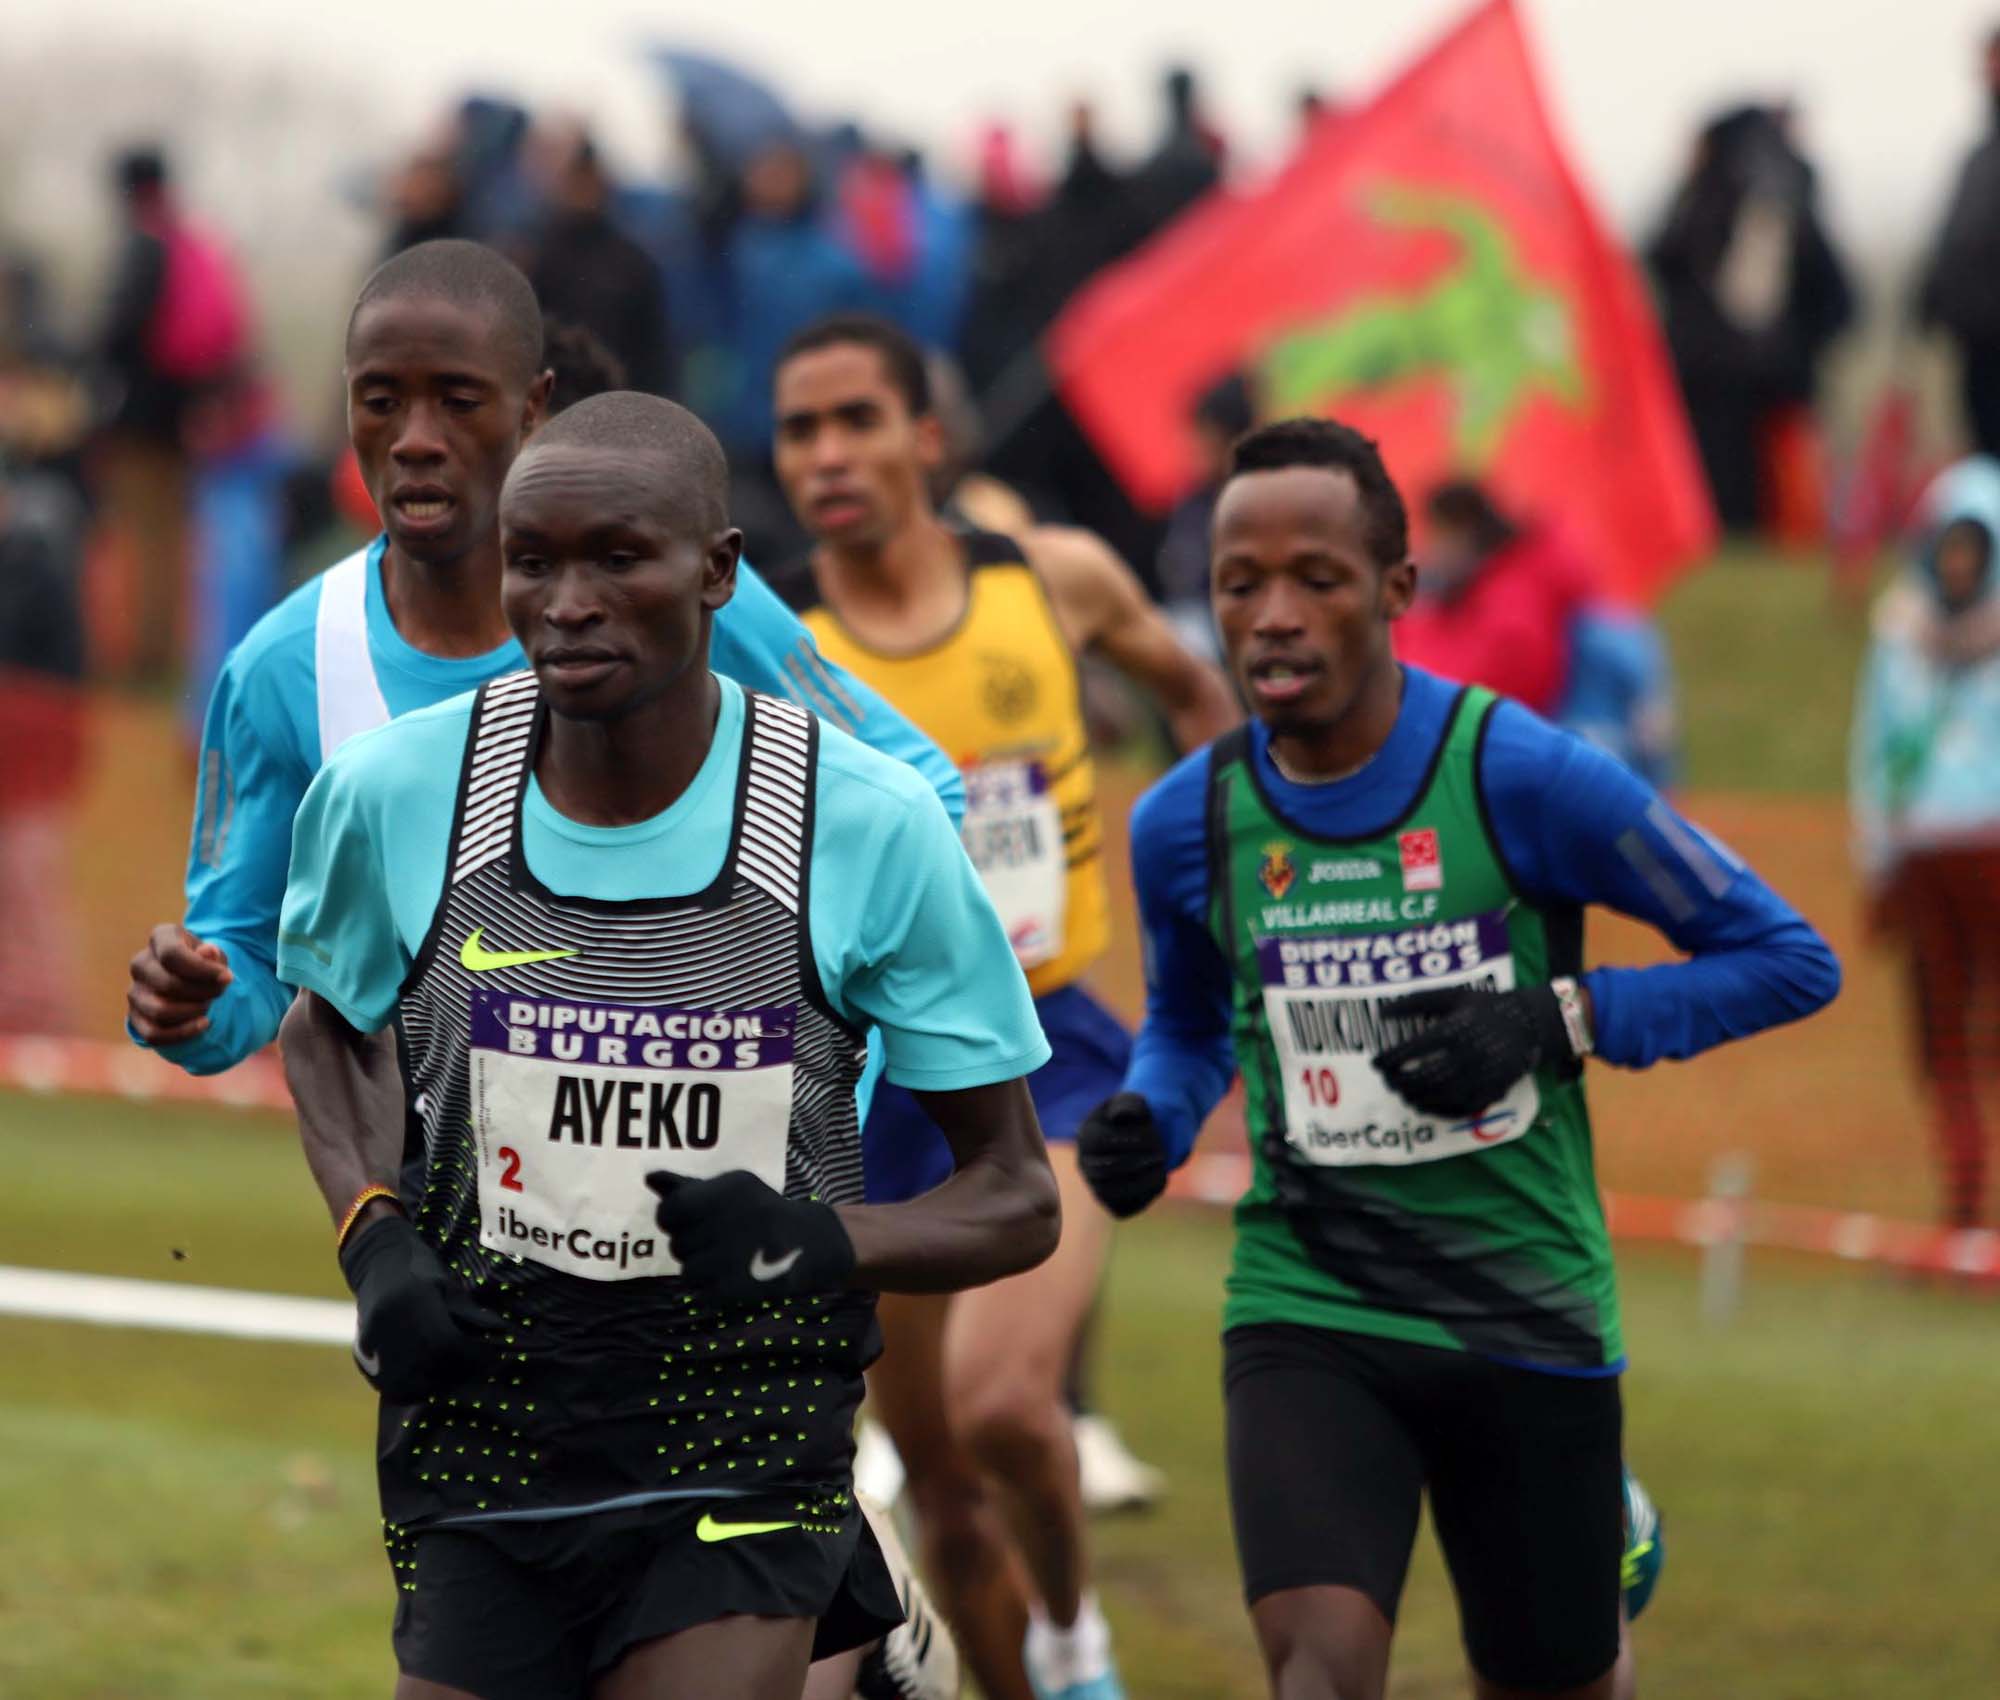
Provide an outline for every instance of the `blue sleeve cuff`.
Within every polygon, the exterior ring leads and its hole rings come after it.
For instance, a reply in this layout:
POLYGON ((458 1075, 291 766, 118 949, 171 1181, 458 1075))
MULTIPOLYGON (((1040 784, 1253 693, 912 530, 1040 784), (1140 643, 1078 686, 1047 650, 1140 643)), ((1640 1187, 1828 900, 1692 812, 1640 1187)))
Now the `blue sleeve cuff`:
POLYGON ((1124 1089, 1144 1097, 1164 1140, 1171 1168, 1180 1168, 1191 1155, 1203 1125, 1228 1090, 1234 1071, 1234 1057, 1226 1038, 1205 1046, 1177 1044, 1143 1028, 1124 1082, 1124 1089))
POLYGON ((292 998, 289 988, 279 983, 262 965, 246 961, 248 952, 231 951, 233 981, 209 1007, 209 1029, 194 1039, 167 1046, 152 1046, 133 1030, 128 1018, 124 1028, 128 1038, 137 1046, 151 1051, 192 1076, 209 1076, 222 1073, 267 1047, 276 1037, 277 1027, 292 998))
POLYGON ((1176 1171, 1183 1167, 1191 1156, 1203 1123, 1185 1110, 1184 1106, 1167 1097, 1142 1093, 1154 1113, 1155 1124, 1160 1129, 1167 1154, 1169 1168, 1176 1171))
POLYGON ((1596 1055, 1615 1066, 1641 1069, 1663 1059, 1684 1060, 1720 1044, 1806 1017, 1837 997, 1842 977, 1838 958, 1817 934, 1801 919, 1775 937, 1747 946, 1696 955, 1689 960, 1642 967, 1602 967, 1582 977, 1592 999, 1596 1055))
POLYGON ((228 1047, 219 1042, 212 1014, 210 1029, 193 1039, 173 1044, 156 1046, 137 1033, 128 1017, 123 1026, 128 1039, 138 1048, 150 1051, 191 1076, 208 1076, 224 1071, 240 1059, 228 1053, 228 1047))

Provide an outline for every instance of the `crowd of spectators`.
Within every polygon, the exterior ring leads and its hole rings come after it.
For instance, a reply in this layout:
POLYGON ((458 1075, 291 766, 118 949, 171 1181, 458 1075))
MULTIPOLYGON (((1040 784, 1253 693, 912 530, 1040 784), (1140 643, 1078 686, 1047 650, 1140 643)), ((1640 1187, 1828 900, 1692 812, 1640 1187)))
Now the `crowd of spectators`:
MULTIPOLYGON (((673 181, 621 177, 584 121, 486 96, 465 99, 373 180, 382 257, 432 236, 471 236, 516 257, 534 283, 572 369, 676 397, 713 424, 732 457, 734 513, 756 559, 780 561, 802 543, 769 472, 769 373, 788 335, 824 313, 860 309, 888 316, 936 350, 958 450, 950 480, 967 509, 1092 527, 1133 563, 1191 642, 1208 643, 1205 530, 1229 442, 1260 415, 1253 378, 1222 372, 1191 410, 1203 474, 1171 513, 1138 512, 1053 392, 1039 353, 1046 328, 1082 287, 1226 181, 1232 153, 1193 71, 1177 67, 1161 79, 1155 141, 1136 161, 1114 158, 1086 101, 1071 107, 1058 168, 1039 177, 1018 134, 997 122, 981 129, 962 174, 862 122, 811 122, 749 71, 695 54, 659 54, 675 117, 673 181)), ((33 260, 0 252, 0 742, 37 753, 0 779, 0 940, 33 937, 5 893, 34 888, 34 817, 74 789, 84 750, 69 709, 85 675, 176 691, 192 735, 217 666, 340 514, 369 525, 366 495, 339 474, 340 446, 272 395, 241 257, 182 195, 165 152, 141 145, 113 161, 108 183, 120 229, 90 334, 68 347, 52 339, 33 260)), ((1810 542, 1823 532, 1827 480, 1815 409, 1827 353, 1856 317, 1856 298, 1791 109, 1746 103, 1708 121, 1644 255, 1699 451, 1724 528, 1810 542)), ((1409 657, 1491 683, 1597 736, 1657 779, 1672 771, 1672 716, 1664 653, 1640 611, 1611 606, 1565 541, 1561 514, 1514 513, 1497 492, 1464 480, 1428 494, 1417 527, 1428 589, 1403 638, 1409 657)), ((2000 33, 1981 60, 1995 125, 1968 155, 1926 260, 1917 312, 1957 347, 1967 439, 1990 455, 2000 442, 2000 33)), ((1306 88, 1295 107, 1301 144, 1343 121, 1339 102, 1306 88)))

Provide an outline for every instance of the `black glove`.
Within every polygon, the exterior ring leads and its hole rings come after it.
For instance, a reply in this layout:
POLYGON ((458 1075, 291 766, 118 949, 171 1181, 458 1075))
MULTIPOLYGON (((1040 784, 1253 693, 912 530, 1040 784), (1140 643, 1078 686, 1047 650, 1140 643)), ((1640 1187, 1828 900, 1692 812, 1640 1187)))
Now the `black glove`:
POLYGON ((1090 1112, 1079 1126, 1077 1137, 1078 1164, 1085 1180, 1101 1204, 1116 1218, 1129 1218, 1146 1208, 1166 1187, 1169 1170, 1164 1138, 1143 1095, 1120 1091, 1090 1112))
POLYGON ((450 1275, 440 1257, 405 1216, 388 1212, 361 1229, 339 1253, 342 1270, 357 1299, 356 1363, 372 1386, 393 1403, 409 1403, 443 1394, 466 1384, 496 1360, 498 1347, 481 1332, 500 1329, 505 1322, 450 1275))
POLYGON ((787 1199, 750 1172, 738 1170, 695 1181, 660 1169, 646 1174, 646 1182, 661 1198, 655 1217, 687 1281, 720 1297, 742 1301, 838 1292, 846 1287, 857 1262, 851 1239, 832 1207, 818 1201, 787 1199))
POLYGON ((1374 1065, 1393 1090, 1419 1112, 1444 1117, 1470 1117, 1501 1099, 1523 1077, 1544 1064, 1575 1071, 1581 1065, 1567 1033, 1555 990, 1546 985, 1503 992, 1450 988, 1414 993, 1383 1012, 1392 1019, 1427 1018, 1421 1031, 1374 1056, 1374 1065))

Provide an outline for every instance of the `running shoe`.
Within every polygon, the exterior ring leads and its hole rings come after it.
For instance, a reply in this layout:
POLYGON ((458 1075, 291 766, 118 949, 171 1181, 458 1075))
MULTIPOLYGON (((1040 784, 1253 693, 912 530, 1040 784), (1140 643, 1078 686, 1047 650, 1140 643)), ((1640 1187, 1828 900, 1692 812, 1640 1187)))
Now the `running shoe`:
POLYGON ((853 1469, 857 1493, 884 1509, 893 1508, 903 1490, 907 1474, 895 1446, 884 1428, 864 1415, 858 1424, 853 1469))
POLYGON ((1663 1568, 1665 1555, 1662 1518, 1641 1483, 1627 1470, 1623 1477, 1625 1545, 1621 1566, 1621 1584, 1627 1621, 1636 1621, 1649 1603, 1663 1568))
POLYGON ((1023 1652, 1024 1667, 1037 1700, 1127 1700, 1112 1657, 1110 1629, 1093 1595, 1086 1595, 1076 1623, 1067 1629, 1058 1629, 1038 1614, 1031 1617, 1023 1652))
POLYGON ((960 1688, 959 1654, 949 1629, 927 1597, 888 1512, 857 1491, 857 1499, 870 1524, 894 1580, 905 1619, 866 1655, 856 1676, 856 1700, 957 1700, 960 1688))
POLYGON ((1038 1700, 1127 1700, 1126 1692, 1115 1672, 1108 1671, 1091 1678, 1077 1681, 1057 1689, 1046 1689, 1031 1679, 1031 1684, 1038 1700))
POLYGON ((1165 1491, 1166 1479, 1160 1470, 1139 1460, 1129 1451, 1110 1419, 1086 1411, 1074 1417, 1073 1430, 1078 1459, 1081 1493, 1086 1509, 1099 1515, 1151 1510, 1165 1491))

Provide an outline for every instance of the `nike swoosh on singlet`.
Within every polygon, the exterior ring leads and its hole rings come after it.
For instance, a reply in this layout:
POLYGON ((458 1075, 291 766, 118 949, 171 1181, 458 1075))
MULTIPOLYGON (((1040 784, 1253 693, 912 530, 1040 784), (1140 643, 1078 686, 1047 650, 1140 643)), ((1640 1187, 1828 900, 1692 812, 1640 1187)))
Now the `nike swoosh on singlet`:
POLYGON ((352 1350, 356 1363, 371 1381, 380 1376, 381 1365, 379 1354, 365 1354, 357 1338, 352 1344, 352 1350))
POLYGON ((802 1254, 802 1248, 796 1247, 777 1260, 767 1260, 760 1247, 754 1252, 750 1264, 750 1273, 753 1280, 768 1281, 781 1277, 790 1270, 802 1254))
POLYGON ((460 947, 459 960, 463 967, 472 972, 496 970, 570 957, 579 953, 573 948, 547 950, 491 951, 482 947, 483 926, 473 930, 460 947))
POLYGON ((747 1536, 795 1528, 799 1526, 796 1521, 721 1523, 712 1514, 704 1513, 698 1522, 695 1530, 698 1541, 712 1543, 747 1536))

